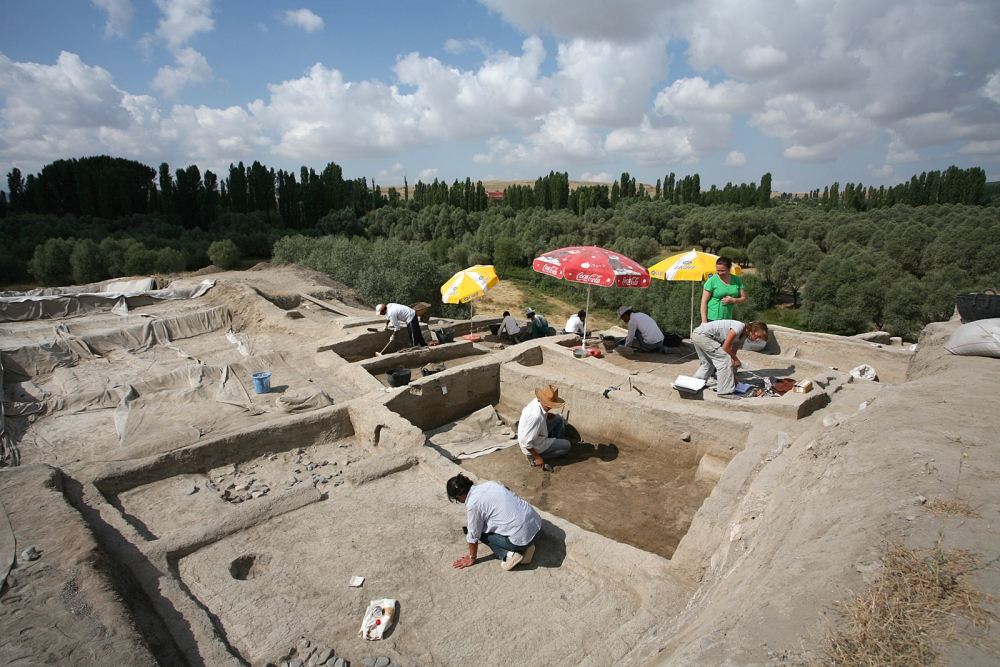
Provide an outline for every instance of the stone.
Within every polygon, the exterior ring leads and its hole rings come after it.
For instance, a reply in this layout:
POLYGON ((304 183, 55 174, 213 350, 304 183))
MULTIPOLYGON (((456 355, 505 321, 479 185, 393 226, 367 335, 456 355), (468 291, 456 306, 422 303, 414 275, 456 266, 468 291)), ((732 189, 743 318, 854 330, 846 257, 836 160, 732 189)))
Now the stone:
POLYGON ((323 648, 317 652, 317 656, 320 663, 326 663, 333 654, 333 650, 329 648, 323 648))
POLYGON ((390 660, 388 657, 382 656, 383 657, 378 657, 374 664, 374 667, 388 667, 390 660))
POLYGON ((926 497, 922 495, 917 495, 915 498, 914 504, 921 505, 925 504, 927 501, 926 497))
POLYGON ((34 561, 39 559, 41 554, 36 548, 35 546, 30 546, 21 553, 21 559, 27 561, 34 561))
POLYGON ((333 664, 333 667, 345 667, 345 661, 343 658, 337 657, 333 664))
POLYGON ((876 331, 859 334, 857 334, 854 338, 868 342, 873 343, 887 345, 891 344, 891 336, 888 332, 880 331, 876 331))
POLYGON ((195 485, 191 485, 189 489, 187 490, 186 495, 192 495, 198 491, 200 489, 195 485))
POLYGON ((680 439, 685 442, 690 442, 691 440, 691 436, 690 432, 684 432, 680 435, 680 439))
POLYGON ((289 667, 304 667, 304 662, 300 659, 297 658, 292 660, 289 663, 289 667))
POLYGON ((210 489, 211 491, 216 493, 220 491, 219 490, 217 486, 210 480, 209 479, 206 483, 206 487, 210 489))
POLYGON ((362 663, 367 667, 374 667, 376 663, 376 658, 371 657, 367 657, 367 658, 362 659, 362 663))

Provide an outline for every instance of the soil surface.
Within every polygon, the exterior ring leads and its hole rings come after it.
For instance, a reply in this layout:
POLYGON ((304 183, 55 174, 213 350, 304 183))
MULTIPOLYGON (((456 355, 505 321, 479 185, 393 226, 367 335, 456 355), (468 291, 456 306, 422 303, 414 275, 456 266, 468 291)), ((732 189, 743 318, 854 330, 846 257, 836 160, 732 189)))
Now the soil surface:
POLYGON ((662 453, 608 443, 595 443, 573 439, 569 454, 551 461, 555 472, 550 473, 531 466, 518 445, 480 457, 463 461, 462 465, 482 479, 499 481, 534 506, 550 512, 583 528, 670 559, 688 528, 695 513, 714 486, 713 481, 696 481, 697 460, 681 462, 665 460, 662 453))

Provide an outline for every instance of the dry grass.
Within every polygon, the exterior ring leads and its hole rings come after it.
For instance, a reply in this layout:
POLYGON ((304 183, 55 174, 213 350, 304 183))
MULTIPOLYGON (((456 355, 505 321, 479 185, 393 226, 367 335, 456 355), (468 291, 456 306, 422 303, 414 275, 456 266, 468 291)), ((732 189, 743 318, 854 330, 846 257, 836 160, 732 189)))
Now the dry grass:
POLYGON ((989 626, 997 617, 985 606, 993 602, 991 597, 971 587, 966 577, 980 566, 974 556, 967 551, 913 550, 898 542, 886 544, 882 568, 865 591, 851 596, 842 606, 842 625, 820 641, 823 659, 813 664, 852 667, 932 665, 940 663, 939 645, 946 642, 963 641, 990 651, 989 626))
POLYGON ((980 518, 980 514, 961 500, 944 500, 940 498, 935 498, 928 503, 927 507, 931 513, 937 516, 954 516, 974 518, 980 518))

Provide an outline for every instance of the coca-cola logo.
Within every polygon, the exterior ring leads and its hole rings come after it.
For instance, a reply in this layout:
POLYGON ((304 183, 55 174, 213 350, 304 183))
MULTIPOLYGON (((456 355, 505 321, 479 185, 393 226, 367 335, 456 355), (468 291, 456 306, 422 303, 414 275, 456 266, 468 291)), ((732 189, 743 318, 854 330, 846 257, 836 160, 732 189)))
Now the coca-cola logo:
POLYGON ((584 283, 595 284, 599 284, 605 279, 599 274, 590 274, 580 273, 582 274, 577 274, 574 280, 578 282, 584 283))
POLYGON ((550 264, 546 264, 541 267, 541 272, 550 275, 557 276, 559 270, 558 267, 550 264))
POLYGON ((620 286, 627 287, 632 287, 640 285, 640 277, 636 276, 631 277, 622 277, 618 280, 620 286))

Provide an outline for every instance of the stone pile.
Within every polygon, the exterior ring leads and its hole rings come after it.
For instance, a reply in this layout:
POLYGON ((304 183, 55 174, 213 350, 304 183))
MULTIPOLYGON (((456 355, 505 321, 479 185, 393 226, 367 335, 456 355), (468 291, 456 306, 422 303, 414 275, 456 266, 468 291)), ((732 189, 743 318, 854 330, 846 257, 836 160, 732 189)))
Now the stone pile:
MULTIPOLYGON (((303 638, 294 646, 289 648, 285 655, 279 661, 280 667, 350 667, 349 661, 335 655, 334 649, 323 644, 303 638)), ((266 667, 275 667, 275 663, 269 662, 266 667)))

